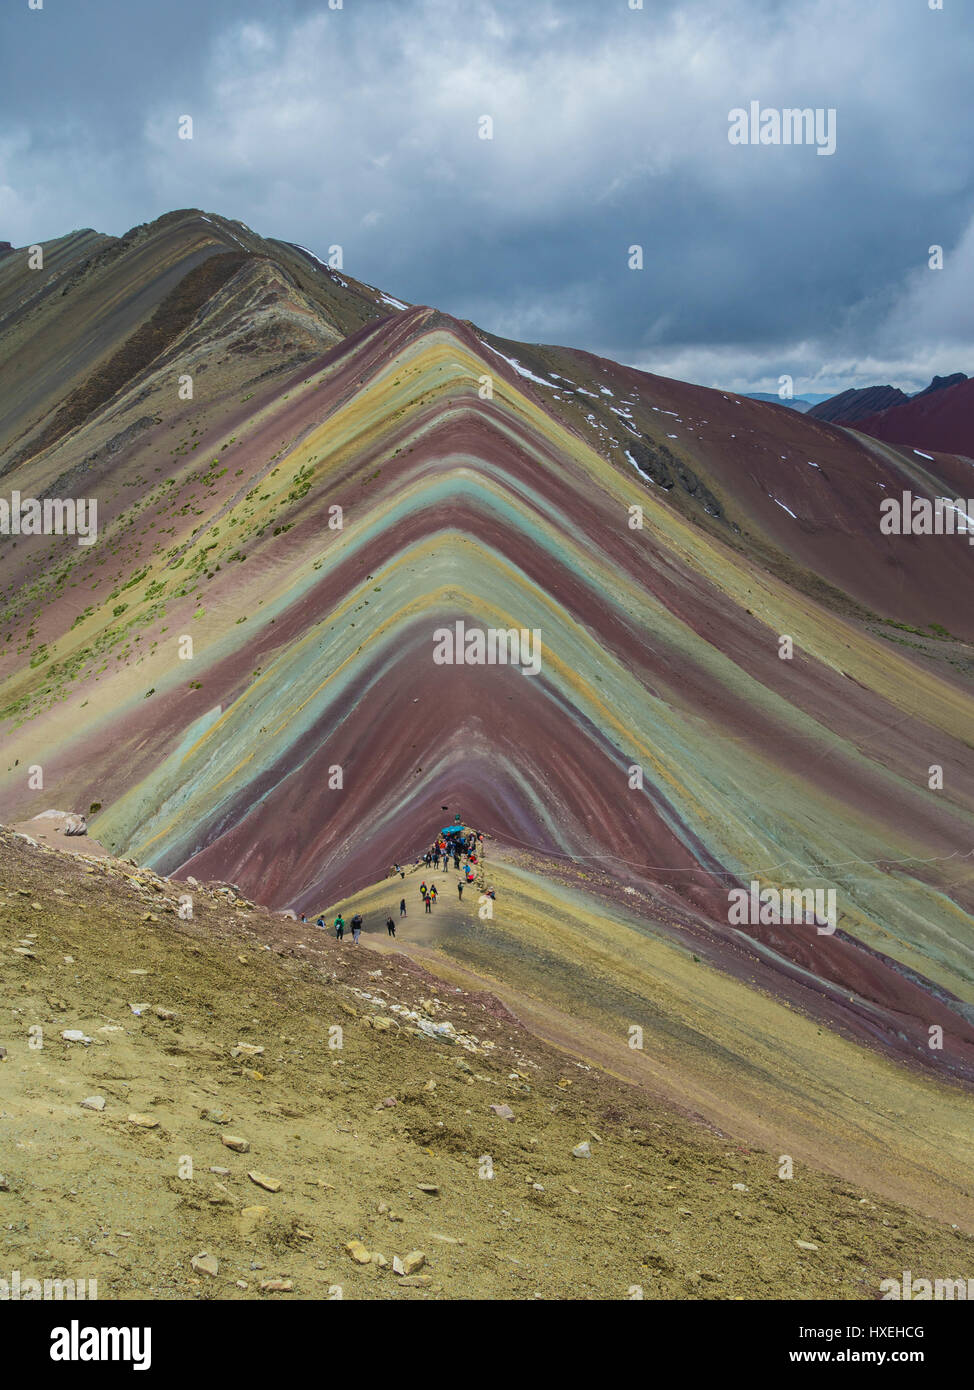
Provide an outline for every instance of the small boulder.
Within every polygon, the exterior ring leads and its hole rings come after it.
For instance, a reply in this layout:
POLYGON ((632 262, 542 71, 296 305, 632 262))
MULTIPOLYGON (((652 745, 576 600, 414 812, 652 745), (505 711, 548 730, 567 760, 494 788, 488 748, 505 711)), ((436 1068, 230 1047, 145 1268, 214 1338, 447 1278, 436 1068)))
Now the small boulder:
POLYGON ((265 1190, 274 1193, 280 1191, 282 1185, 280 1181, 272 1177, 256 1171, 251 1171, 247 1174, 251 1181, 265 1190))

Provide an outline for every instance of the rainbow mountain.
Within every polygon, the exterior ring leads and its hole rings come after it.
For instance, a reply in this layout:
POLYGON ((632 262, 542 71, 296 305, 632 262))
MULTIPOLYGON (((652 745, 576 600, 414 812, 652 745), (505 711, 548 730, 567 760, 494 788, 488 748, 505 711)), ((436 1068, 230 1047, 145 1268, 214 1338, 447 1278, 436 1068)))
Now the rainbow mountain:
POLYGON ((654 376, 571 348, 510 342, 429 306, 409 306, 293 244, 263 238, 231 219, 187 209, 113 238, 84 230, 45 244, 39 269, 23 247, 0 258, 0 498, 97 500, 98 539, 16 533, 0 537, 0 819, 22 822, 52 806, 96 811, 90 830, 108 849, 171 876, 230 881, 260 904, 306 912, 349 899, 422 850, 447 809, 489 836, 493 854, 564 892, 563 914, 584 926, 589 891, 631 932, 663 942, 748 992, 774 997, 847 1038, 951 1084, 974 1080, 974 791, 972 666, 974 551, 961 536, 898 536, 879 529, 883 498, 966 496, 972 460, 902 449, 775 405, 654 376), (540 667, 433 660, 439 634, 463 629, 538 634, 540 667), (833 892, 835 925, 731 920, 729 898, 752 890, 833 892))

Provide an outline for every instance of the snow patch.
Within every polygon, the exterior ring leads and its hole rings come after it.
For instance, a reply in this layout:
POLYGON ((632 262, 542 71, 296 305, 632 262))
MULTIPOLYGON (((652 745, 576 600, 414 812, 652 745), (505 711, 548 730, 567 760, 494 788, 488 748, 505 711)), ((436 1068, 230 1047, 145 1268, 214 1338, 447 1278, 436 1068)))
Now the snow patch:
POLYGON ((798 519, 795 513, 782 502, 771 494, 768 494, 776 504, 784 510, 795 519, 798 519))
POLYGON ((515 359, 508 357, 484 341, 484 346, 508 363, 520 375, 538 384, 544 385, 551 390, 555 389, 550 381, 537 376, 528 369, 524 367, 515 359))

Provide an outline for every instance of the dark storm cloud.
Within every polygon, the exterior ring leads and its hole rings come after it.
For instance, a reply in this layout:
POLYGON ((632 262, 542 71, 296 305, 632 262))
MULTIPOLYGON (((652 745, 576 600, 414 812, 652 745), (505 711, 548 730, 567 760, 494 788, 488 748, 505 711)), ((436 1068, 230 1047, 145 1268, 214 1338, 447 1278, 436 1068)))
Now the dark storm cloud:
POLYGON ((969 150, 974 22, 959 0, 932 11, 927 1, 646 0, 642 11, 621 0, 468 3, 452 0, 345 0, 340 10, 298 0, 270 3, 98 0, 82 5, 46 0, 40 12, 13 0, 0 20, 3 70, 0 140, 0 236, 22 244, 88 224, 116 234, 175 206, 205 206, 321 252, 340 242, 349 272, 413 301, 432 303, 509 336, 578 344, 661 372, 740 388, 773 389, 780 372, 810 392, 880 378, 918 386, 935 370, 974 370, 974 191, 969 150), (734 146, 728 142, 728 112, 756 100, 764 106, 836 109, 836 153, 821 157, 813 146, 734 146), (177 140, 177 119, 193 116, 194 141, 177 140), (944 246, 945 270, 926 268, 932 244, 944 246), (644 270, 627 268, 632 244, 643 247, 644 270), (493 118, 493 140, 478 139, 478 120, 493 118))

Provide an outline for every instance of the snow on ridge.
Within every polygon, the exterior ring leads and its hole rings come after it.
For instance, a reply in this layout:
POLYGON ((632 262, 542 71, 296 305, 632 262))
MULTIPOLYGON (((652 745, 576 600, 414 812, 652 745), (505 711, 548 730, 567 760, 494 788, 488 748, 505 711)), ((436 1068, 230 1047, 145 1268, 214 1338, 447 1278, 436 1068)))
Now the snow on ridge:
POLYGON ((556 389, 551 382, 535 375, 529 369, 525 368, 515 359, 508 357, 482 339, 484 346, 508 363, 520 375, 538 384, 544 385, 550 390, 556 389))

